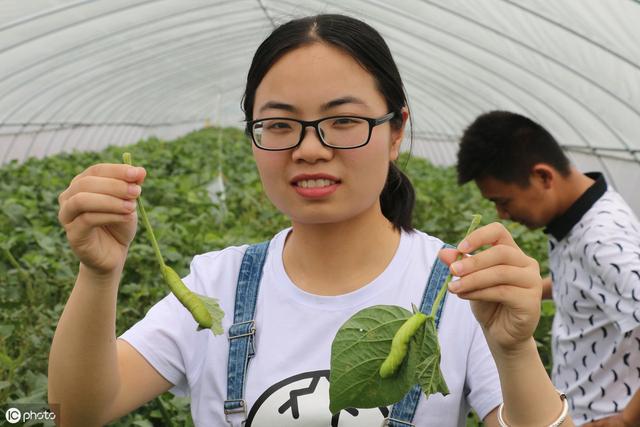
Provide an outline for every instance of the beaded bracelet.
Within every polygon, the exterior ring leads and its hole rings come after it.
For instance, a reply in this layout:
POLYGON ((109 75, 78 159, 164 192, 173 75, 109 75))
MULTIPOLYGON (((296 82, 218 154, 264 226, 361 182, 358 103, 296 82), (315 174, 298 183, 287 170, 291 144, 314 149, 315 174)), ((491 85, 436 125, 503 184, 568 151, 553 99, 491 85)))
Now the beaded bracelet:
MULTIPOLYGON (((561 425, 565 420, 568 414, 569 406, 567 399, 565 394, 558 390, 556 390, 559 394, 560 398, 563 403, 563 408, 561 413, 559 417, 555 421, 551 423, 548 427, 557 427, 561 425)), ((504 420, 503 416, 504 402, 500 404, 498 412, 498 422, 501 427, 510 427, 504 420)))

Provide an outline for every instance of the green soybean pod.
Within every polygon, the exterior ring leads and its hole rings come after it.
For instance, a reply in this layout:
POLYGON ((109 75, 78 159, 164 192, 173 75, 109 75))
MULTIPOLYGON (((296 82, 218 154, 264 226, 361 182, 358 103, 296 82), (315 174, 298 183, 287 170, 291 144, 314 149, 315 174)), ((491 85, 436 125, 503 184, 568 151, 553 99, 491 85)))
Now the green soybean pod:
MULTIPOLYGON (((138 197, 138 205, 143 223, 149 235, 155 255, 161 270, 162 275, 166 283, 177 298, 191 313, 194 319, 201 327, 207 329, 212 327, 213 321, 211 314, 199 297, 188 289, 179 276, 173 269, 165 264, 158 244, 143 203, 142 197, 138 197)), ((132 158, 130 153, 125 152, 122 156, 124 164, 132 165, 132 158)))
POLYGON ((163 277, 165 281, 179 301, 189 310, 196 321, 202 328, 212 328, 213 320, 211 315, 199 297, 188 289, 177 273, 170 267, 164 264, 161 268, 163 277))
POLYGON ((388 378, 395 374, 406 357, 410 340, 424 323, 428 320, 426 314, 419 312, 409 317, 400 327, 393 337, 389 354, 380 367, 379 372, 380 377, 384 379, 388 378))

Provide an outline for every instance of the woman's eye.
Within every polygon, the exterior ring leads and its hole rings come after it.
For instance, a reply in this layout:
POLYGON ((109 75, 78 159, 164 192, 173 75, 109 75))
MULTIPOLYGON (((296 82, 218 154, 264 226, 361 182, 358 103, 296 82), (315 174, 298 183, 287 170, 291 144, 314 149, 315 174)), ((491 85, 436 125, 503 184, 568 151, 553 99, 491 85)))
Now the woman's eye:
POLYGON ((336 126, 341 126, 350 125, 356 123, 356 120, 353 119, 348 117, 340 117, 342 118, 337 118, 333 120, 333 125, 336 126))
POLYGON ((269 130, 290 130, 292 127, 290 123, 286 122, 271 122, 267 124, 265 124, 265 128, 269 130))

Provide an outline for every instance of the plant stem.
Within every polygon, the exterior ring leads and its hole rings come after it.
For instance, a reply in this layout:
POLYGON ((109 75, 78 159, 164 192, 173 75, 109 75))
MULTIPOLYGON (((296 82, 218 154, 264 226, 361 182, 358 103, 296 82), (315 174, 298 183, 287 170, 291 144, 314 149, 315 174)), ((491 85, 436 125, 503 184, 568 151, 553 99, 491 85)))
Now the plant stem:
POLYGON ((160 395, 155 399, 158 404, 163 421, 163 425, 169 427, 173 427, 174 425, 162 399, 160 395))
POLYGON ((3 252, 11 265, 16 269, 18 273, 18 277, 24 281, 26 286, 26 290, 27 300, 30 306, 32 306, 34 301, 34 297, 33 286, 30 274, 25 271, 17 260, 8 248, 2 247, 3 252))
MULTIPOLYGON (((452 274, 450 272, 446 279, 444 284, 438 293, 431 310, 431 317, 435 319, 436 314, 441 301, 443 299, 446 292, 449 284, 452 278, 452 274)), ((462 240, 466 239, 478 226, 481 220, 482 216, 477 214, 474 214, 470 225, 463 239, 462 240)), ((462 254, 458 254, 457 260, 462 260, 462 254)))
MULTIPOLYGON (((145 210, 141 196, 138 199, 138 206, 141 213, 141 218, 146 230, 149 235, 156 258, 161 268, 165 266, 165 264, 158 244, 154 233, 145 210)), ((131 156, 128 152, 123 154, 123 159, 125 163, 132 166, 132 161, 131 156)))
POLYGON ((141 197, 138 197, 138 205, 141 213, 141 217, 144 225, 146 229, 149 234, 152 245, 155 255, 160 267, 164 267, 165 265, 161 252, 151 225, 148 219, 141 197))

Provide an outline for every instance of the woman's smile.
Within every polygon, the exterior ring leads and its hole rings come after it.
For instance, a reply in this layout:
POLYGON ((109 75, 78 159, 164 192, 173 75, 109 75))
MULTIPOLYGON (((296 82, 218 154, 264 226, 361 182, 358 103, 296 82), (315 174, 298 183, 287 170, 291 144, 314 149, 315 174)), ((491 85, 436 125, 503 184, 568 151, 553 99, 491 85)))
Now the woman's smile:
POLYGON ((325 174, 298 174, 291 180, 291 184, 295 191, 301 196, 305 198, 314 199, 323 198, 335 192, 341 183, 339 179, 331 175, 325 174))

